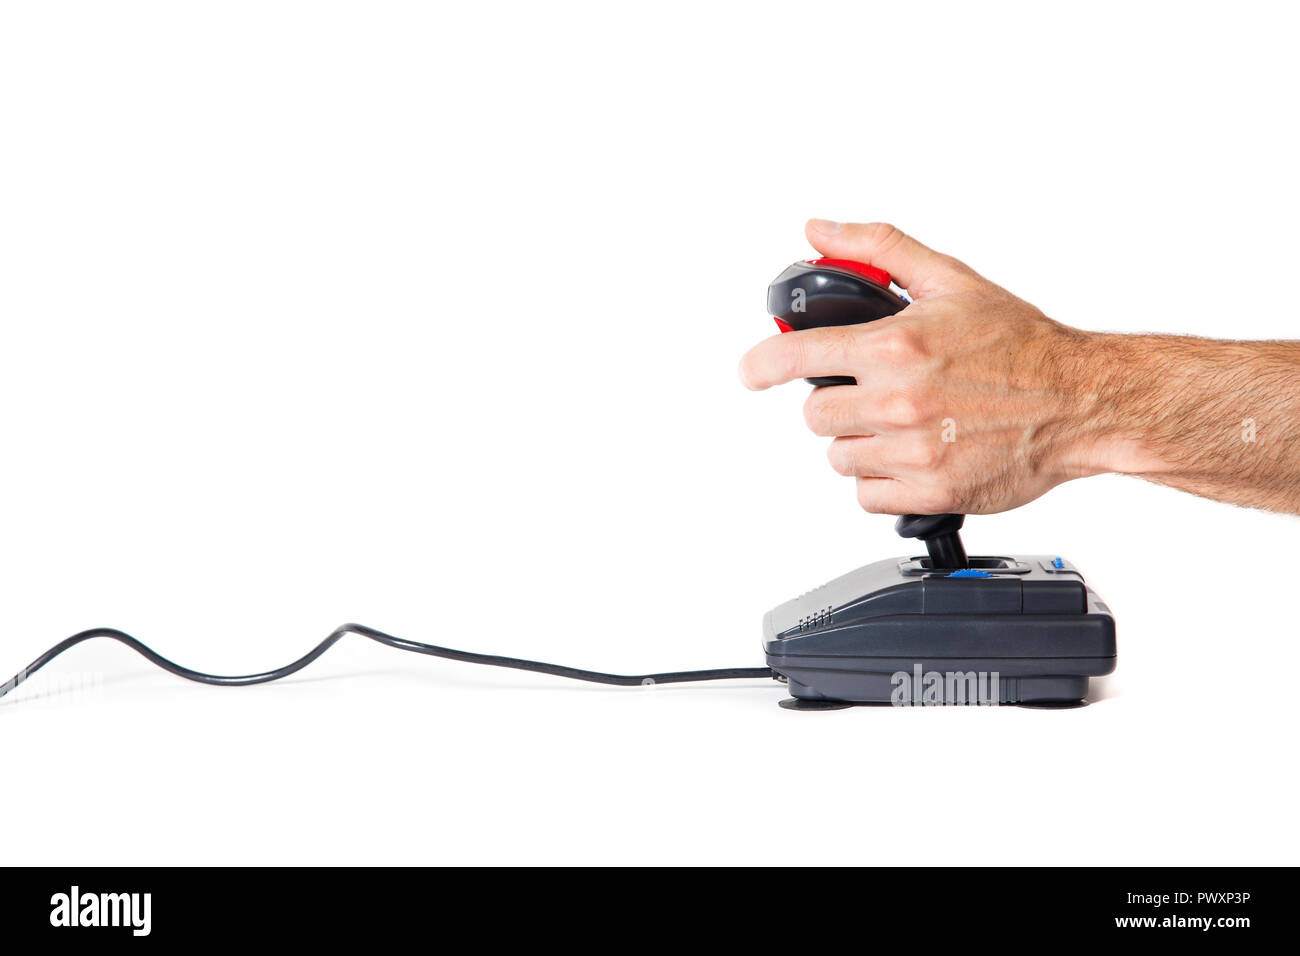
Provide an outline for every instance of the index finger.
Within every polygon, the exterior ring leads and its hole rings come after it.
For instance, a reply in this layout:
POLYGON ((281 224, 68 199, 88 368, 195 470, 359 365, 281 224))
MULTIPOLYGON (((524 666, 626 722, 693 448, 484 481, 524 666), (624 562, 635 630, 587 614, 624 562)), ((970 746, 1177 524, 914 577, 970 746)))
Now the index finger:
POLYGON ((748 351, 741 361, 739 371, 742 384, 753 390, 762 390, 800 378, 842 375, 853 376, 854 359, 858 351, 856 343, 864 331, 863 325, 862 326, 824 327, 778 334, 762 341, 748 351))

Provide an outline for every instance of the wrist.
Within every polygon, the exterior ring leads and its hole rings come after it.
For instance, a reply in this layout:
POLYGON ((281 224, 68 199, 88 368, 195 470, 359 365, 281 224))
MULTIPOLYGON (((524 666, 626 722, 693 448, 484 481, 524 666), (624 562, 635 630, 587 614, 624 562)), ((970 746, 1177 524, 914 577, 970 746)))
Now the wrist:
POLYGON ((1143 423, 1142 408, 1150 404, 1141 397, 1149 391, 1160 370, 1151 368, 1150 350, 1142 348, 1142 336, 1070 330, 1061 345, 1064 350, 1052 364, 1065 424, 1054 466, 1064 480, 1106 473, 1137 475, 1158 473, 1166 467, 1149 445, 1149 423, 1143 423))

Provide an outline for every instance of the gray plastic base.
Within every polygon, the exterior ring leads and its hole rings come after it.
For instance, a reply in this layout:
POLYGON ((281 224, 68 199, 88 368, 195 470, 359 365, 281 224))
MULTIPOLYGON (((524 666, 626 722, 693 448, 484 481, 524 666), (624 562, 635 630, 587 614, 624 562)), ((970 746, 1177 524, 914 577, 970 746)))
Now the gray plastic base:
POLYGON ((888 703, 909 705, 978 704, 1070 705, 1086 700, 1090 677, 1111 673, 1116 661, 1115 628, 1110 611, 1072 565, 1054 556, 971 557, 972 570, 956 576, 929 568, 927 558, 896 559, 865 566, 768 612, 764 620, 764 647, 769 667, 788 679, 789 693, 797 700, 852 703, 888 703))
POLYGON ((790 680, 788 687, 792 696, 799 699, 840 703, 878 703, 924 705, 971 705, 1058 704, 1077 703, 1086 700, 1089 687, 1089 677, 1040 677, 998 678, 995 686, 991 678, 974 693, 951 694, 947 692, 947 682, 941 682, 942 692, 936 687, 932 701, 928 701, 924 686, 913 695, 911 683, 896 681, 893 674, 875 673, 853 673, 820 678, 817 688, 790 680))

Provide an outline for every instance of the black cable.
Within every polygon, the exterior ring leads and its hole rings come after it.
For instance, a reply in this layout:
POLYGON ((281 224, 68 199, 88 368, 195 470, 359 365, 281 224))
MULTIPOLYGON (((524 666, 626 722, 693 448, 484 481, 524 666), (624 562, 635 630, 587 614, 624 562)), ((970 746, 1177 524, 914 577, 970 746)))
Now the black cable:
POLYGON ((214 675, 192 670, 168 660, 131 635, 113 628, 95 628, 78 633, 51 647, 24 669, 0 687, 1 698, 62 653, 85 641, 100 637, 112 638, 126 645, 160 668, 185 679, 202 683, 229 686, 241 686, 273 681, 290 675, 308 666, 348 633, 356 634, 400 650, 469 663, 518 669, 565 678, 619 686, 772 677, 774 673, 767 667, 733 668, 672 672, 642 675, 617 675, 515 658, 470 652, 421 643, 393 636, 361 624, 349 623, 339 627, 313 649, 292 663, 276 669, 254 674, 234 676, 214 675))

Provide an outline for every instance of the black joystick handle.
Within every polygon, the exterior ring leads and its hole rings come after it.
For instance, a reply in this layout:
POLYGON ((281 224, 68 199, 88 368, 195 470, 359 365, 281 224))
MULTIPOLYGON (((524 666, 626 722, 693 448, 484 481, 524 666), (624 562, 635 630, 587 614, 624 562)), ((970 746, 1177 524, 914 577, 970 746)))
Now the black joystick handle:
MULTIPOLYGON (((793 263, 770 284, 768 291, 768 307, 782 333, 818 327, 860 324, 896 314, 906 308, 908 300, 890 289, 891 277, 884 270, 856 261, 824 258, 793 263)), ((967 558, 959 533, 965 517, 959 514, 902 515, 896 524, 896 532, 903 536, 924 540, 934 569, 961 569, 967 566, 967 558)), ((816 387, 857 384, 852 377, 833 376, 806 379, 816 387)))
POLYGON ((901 515, 894 528, 900 536, 921 539, 926 545, 933 569, 966 569, 968 560, 959 532, 964 522, 964 515, 948 513, 935 515, 901 515))

